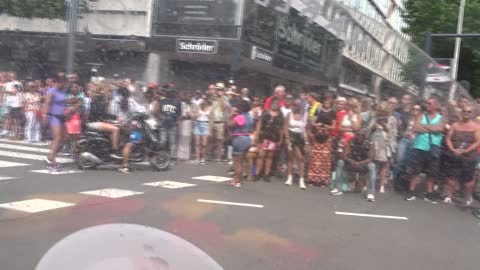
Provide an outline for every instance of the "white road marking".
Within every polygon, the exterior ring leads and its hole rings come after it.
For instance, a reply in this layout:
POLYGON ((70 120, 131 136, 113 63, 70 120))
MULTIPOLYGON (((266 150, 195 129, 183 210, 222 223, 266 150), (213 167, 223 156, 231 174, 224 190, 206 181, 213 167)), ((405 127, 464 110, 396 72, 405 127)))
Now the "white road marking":
POLYGON ((60 208, 67 207, 75 204, 58 201, 49 200, 41 199, 32 199, 29 200, 0 204, 0 208, 3 208, 30 213, 34 213, 44 211, 60 208))
POLYGON ((258 208, 264 208, 264 206, 262 205, 256 204, 240 203, 234 202, 220 201, 214 200, 198 199, 197 202, 209 203, 218 204, 231 205, 238 206, 242 206, 258 208))
POLYGON ((80 192, 82 194, 98 196, 112 198, 118 198, 130 196, 134 195, 143 194, 143 192, 139 192, 135 191, 111 188, 109 189, 103 189, 90 191, 80 192))
MULTIPOLYGON (((26 159, 33 160, 38 160, 42 161, 45 156, 43 155, 39 155, 22 153, 18 152, 6 151, 0 150, 0 156, 4 156, 12 158, 26 159)), ((72 161, 72 159, 62 158, 56 158, 56 161, 60 163, 71 163, 72 161)))
POLYGON ((50 151, 50 149, 34 147, 27 146, 23 146, 10 144, 6 144, 0 143, 0 148, 14 150, 26 151, 42 153, 49 153, 50 151))
POLYGON ((196 184, 185 183, 181 182, 171 181, 160 181, 158 182, 144 183, 143 185, 149 186, 160 187, 171 189, 175 189, 189 187, 196 186, 196 184))
POLYGON ((207 175, 205 176, 192 177, 192 179, 199 180, 207 181, 218 182, 223 182, 232 180, 233 178, 218 176, 207 175))
POLYGON ((1 177, 0 175, 0 181, 9 180, 13 179, 17 179, 17 177, 1 177))
POLYGON ((14 141, 3 138, 0 138, 0 142, 6 142, 12 144, 21 144, 25 145, 40 146, 47 146, 52 144, 49 142, 39 142, 33 143, 22 141, 14 141))
POLYGON ((1 161, 0 159, 0 168, 12 167, 23 166, 28 166, 31 164, 19 163, 7 161, 1 161))
POLYGON ((71 174, 76 173, 81 173, 84 171, 72 170, 68 170, 52 171, 48 169, 44 169, 40 170, 32 170, 29 172, 38 173, 46 174, 57 175, 71 174))
POLYGON ((366 214, 356 213, 344 212, 340 212, 336 211, 335 214, 340 215, 354 216, 365 217, 380 218, 389 219, 408 220, 408 218, 407 217, 397 216, 379 215, 366 214))

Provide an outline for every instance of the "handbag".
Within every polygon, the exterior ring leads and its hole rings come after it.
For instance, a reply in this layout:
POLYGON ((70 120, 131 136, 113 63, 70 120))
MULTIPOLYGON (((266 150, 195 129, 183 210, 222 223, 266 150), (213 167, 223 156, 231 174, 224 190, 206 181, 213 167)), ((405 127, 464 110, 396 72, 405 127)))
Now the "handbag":
MULTIPOLYGON (((430 131, 428 134, 429 138, 430 150, 433 156, 433 157, 438 158, 440 157, 441 151, 441 147, 432 143, 432 137, 430 131)), ((430 124, 430 122, 427 114, 425 114, 426 121, 429 126, 430 124)))

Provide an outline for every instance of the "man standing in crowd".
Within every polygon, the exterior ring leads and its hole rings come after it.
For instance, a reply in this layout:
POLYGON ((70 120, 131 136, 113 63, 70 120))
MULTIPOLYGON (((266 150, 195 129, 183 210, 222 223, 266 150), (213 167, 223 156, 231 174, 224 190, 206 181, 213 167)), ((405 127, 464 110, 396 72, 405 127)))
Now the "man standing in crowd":
POLYGON ((311 92, 307 94, 308 108, 308 115, 309 119, 310 119, 314 118, 317 112, 317 111, 321 105, 321 103, 317 101, 318 98, 316 93, 315 92, 311 92))
POLYGON ((242 88, 241 91, 240 95, 242 99, 250 103, 251 103, 251 101, 249 97, 248 98, 249 90, 248 88, 242 88))
POLYGON ((427 173, 427 192, 424 196, 425 200, 435 203, 435 197, 433 192, 434 185, 439 169, 439 165, 440 147, 442 142, 445 129, 445 119, 438 112, 439 108, 439 104, 436 98, 432 97, 426 100, 426 109, 427 113, 415 124, 413 130, 416 134, 413 144, 411 158, 408 165, 407 170, 412 176, 409 187, 409 191, 405 199, 409 201, 416 199, 415 192, 416 187, 420 173, 427 173))
POLYGON ((265 100, 264 110, 269 110, 271 103, 273 98, 277 98, 279 103, 279 105, 281 108, 285 106, 285 102, 286 88, 282 85, 280 85, 274 88, 274 94, 265 100))
POLYGON ((408 128, 411 123, 411 117, 412 99, 411 95, 407 94, 402 97, 401 102, 401 106, 394 114, 397 120, 397 127, 399 140, 397 152, 396 161, 393 177, 395 178, 399 172, 400 168, 404 161, 408 150, 411 146, 413 139, 410 134, 412 134, 410 129, 408 128))
POLYGON ((160 101, 160 116, 162 124, 160 130, 160 142, 169 144, 171 158, 174 160, 176 159, 177 147, 177 142, 178 126, 181 114, 181 104, 179 100, 176 96, 175 90, 171 85, 166 85, 162 87, 166 92, 166 98, 160 101))
POLYGON ((212 117, 213 125, 211 125, 212 129, 211 135, 212 133, 215 137, 216 153, 217 162, 221 162, 224 144, 225 128, 225 123, 228 118, 230 110, 230 104, 227 98, 224 93, 225 87, 223 83, 217 83, 215 86, 216 95, 212 103, 212 117))

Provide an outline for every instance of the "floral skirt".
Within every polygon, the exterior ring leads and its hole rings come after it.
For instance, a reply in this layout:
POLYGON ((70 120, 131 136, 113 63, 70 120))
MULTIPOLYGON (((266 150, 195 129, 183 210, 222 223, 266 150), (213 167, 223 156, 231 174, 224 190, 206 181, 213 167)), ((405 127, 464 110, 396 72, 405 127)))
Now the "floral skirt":
POLYGON ((331 160, 332 156, 332 141, 330 137, 323 143, 314 143, 311 152, 309 161, 308 176, 309 181, 314 183, 318 183, 329 184, 331 178, 332 168, 332 164, 331 160))

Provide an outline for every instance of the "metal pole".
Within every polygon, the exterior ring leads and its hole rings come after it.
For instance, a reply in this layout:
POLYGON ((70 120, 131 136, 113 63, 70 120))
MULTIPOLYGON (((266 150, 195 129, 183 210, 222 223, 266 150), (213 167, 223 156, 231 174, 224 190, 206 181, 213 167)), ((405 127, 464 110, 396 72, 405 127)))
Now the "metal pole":
POLYGON ((67 46, 66 65, 66 73, 69 74, 73 73, 74 69, 75 45, 75 35, 77 31, 78 11, 79 4, 79 0, 67 0, 67 17, 68 21, 67 22, 68 42, 67 46))
MULTIPOLYGON (((421 72, 420 93, 420 97, 423 98, 425 94, 426 81, 427 77, 427 66, 429 63, 429 61, 427 57, 424 58, 421 64, 421 72)), ((427 55, 430 56, 432 40, 432 33, 428 31, 425 35, 424 46, 424 50, 427 55)))
MULTIPOLYGON (((451 71, 452 83, 451 88, 449 94, 449 98, 452 99, 454 98, 456 87, 456 83, 458 71, 458 67, 460 52, 461 42, 461 38, 457 37, 455 41, 455 45, 454 56, 452 63, 451 71)), ((457 30, 457 34, 462 34, 463 28, 464 13, 465 5, 465 0, 461 0, 460 5, 458 17, 457 30)))

